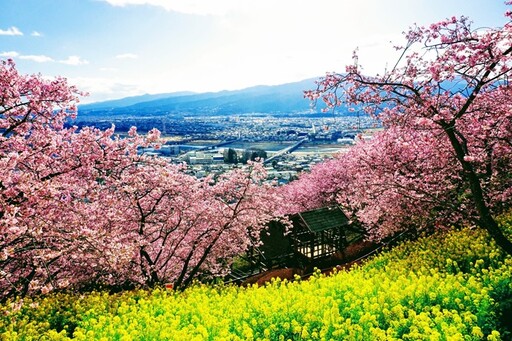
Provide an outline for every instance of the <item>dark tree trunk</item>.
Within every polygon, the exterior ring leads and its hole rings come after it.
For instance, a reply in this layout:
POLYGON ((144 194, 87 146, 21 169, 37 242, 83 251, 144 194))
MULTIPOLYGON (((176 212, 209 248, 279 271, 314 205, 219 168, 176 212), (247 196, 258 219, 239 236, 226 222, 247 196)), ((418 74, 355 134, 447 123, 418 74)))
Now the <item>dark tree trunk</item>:
POLYGON ((465 160, 466 153, 462 144, 457 137, 455 131, 455 126, 451 125, 442 126, 448 137, 455 152, 457 158, 463 169, 466 178, 469 184, 472 198, 479 217, 478 223, 479 227, 488 231, 490 235, 503 250, 510 255, 512 255, 512 243, 503 233, 493 216, 489 207, 486 202, 480 181, 471 163, 465 160))

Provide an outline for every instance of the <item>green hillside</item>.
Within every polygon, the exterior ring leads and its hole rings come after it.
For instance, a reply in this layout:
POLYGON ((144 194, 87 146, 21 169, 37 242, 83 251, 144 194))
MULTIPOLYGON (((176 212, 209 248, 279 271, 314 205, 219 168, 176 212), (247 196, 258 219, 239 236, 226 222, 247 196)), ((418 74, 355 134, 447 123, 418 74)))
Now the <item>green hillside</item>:
MULTIPOLYGON (((71 337, 81 340, 483 340, 508 340, 511 336, 507 331, 507 318, 512 312, 512 258, 504 255, 483 231, 465 229, 437 234, 398 246, 347 272, 343 271, 327 277, 319 274, 308 280, 290 282, 277 280, 263 287, 209 286, 199 284, 181 292, 163 289, 133 291, 110 295, 98 292, 84 295, 54 294, 36 299, 5 303, 0 320, 0 331, 3 340, 66 340, 71 337)), ((500 221, 508 230, 512 230, 512 214, 500 221)))

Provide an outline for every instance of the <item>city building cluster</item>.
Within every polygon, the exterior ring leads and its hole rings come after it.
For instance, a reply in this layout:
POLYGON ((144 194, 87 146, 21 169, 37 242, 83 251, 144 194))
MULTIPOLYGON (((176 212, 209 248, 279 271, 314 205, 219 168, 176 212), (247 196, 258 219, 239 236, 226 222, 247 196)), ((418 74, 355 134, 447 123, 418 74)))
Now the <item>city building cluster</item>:
POLYGON ((269 180, 281 184, 296 179, 299 173, 308 171, 314 165, 338 153, 348 150, 357 138, 369 138, 373 130, 380 129, 376 121, 366 116, 320 117, 280 117, 261 115, 244 115, 242 116, 214 117, 191 117, 184 120, 185 124, 213 128, 190 133, 190 129, 183 135, 167 133, 165 128, 162 133, 166 142, 158 149, 147 148, 140 151, 144 153, 166 158, 173 163, 187 164, 187 172, 200 178, 209 175, 217 175, 238 167, 244 167, 248 159, 264 161, 269 180))

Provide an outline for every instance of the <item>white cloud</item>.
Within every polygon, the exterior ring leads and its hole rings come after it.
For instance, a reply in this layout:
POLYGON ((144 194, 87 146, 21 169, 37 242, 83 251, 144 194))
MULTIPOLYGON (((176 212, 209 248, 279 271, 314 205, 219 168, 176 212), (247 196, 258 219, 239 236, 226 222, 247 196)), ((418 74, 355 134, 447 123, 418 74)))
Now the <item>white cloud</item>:
MULTIPOLYGON (((21 60, 26 60, 35 62, 40 63, 55 62, 56 60, 51 57, 44 55, 27 55, 21 54, 15 51, 7 51, 3 52, 0 52, 0 57, 13 58, 17 58, 21 60)), ((58 60, 59 63, 69 65, 84 65, 89 64, 89 61, 85 60, 78 56, 70 56, 66 59, 62 60, 58 60)))
POLYGON ((43 36, 43 34, 37 31, 33 31, 31 34, 31 36, 35 37, 39 37, 43 36))
POLYGON ((117 59, 138 59, 138 55, 131 53, 123 53, 125 54, 120 54, 114 57, 117 59))
POLYGON ((15 51, 5 51, 7 52, 2 52, 0 53, 0 57, 13 58, 18 58, 22 60, 26 60, 33 61, 38 63, 53 62, 54 60, 50 57, 43 55, 23 55, 15 51))
POLYGON ((119 6, 123 7, 129 5, 150 5, 164 8, 165 10, 189 14, 202 15, 223 15, 232 10, 240 7, 246 1, 238 0, 218 0, 214 1, 208 0, 190 0, 186 1, 160 0, 103 0, 114 6, 119 6))
POLYGON ((0 29, 0 35, 15 36, 22 36, 23 34, 17 27, 13 26, 5 30, 0 29))
POLYGON ((89 61, 85 60, 78 56, 69 56, 68 58, 64 60, 60 60, 59 62, 63 64, 76 66, 79 65, 84 65, 89 64, 89 61))
POLYGON ((100 71, 109 72, 114 72, 119 70, 117 68, 107 67, 102 67, 101 69, 100 67, 100 71))
POLYGON ((15 51, 6 51, 8 52, 4 52, 0 53, 0 57, 14 58, 19 56, 19 53, 15 51))
POLYGON ((147 92, 144 88, 143 90, 138 83, 128 81, 119 79, 115 79, 111 77, 106 78, 100 77, 70 77, 68 79, 69 83, 77 86, 82 91, 88 92, 91 95, 80 100, 83 104, 88 103, 113 99, 137 95, 147 92))
POLYGON ((18 58, 24 60, 28 60, 40 63, 51 62, 55 61, 50 57, 43 55, 19 55, 18 58))

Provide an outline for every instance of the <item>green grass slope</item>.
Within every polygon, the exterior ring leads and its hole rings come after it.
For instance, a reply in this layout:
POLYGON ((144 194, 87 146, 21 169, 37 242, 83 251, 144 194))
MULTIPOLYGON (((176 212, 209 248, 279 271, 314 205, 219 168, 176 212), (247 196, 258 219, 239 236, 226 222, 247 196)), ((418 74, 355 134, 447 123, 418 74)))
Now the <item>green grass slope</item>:
MULTIPOLYGON (((486 340, 507 340, 512 337, 507 330, 508 320, 512 314, 512 258, 502 254, 485 233, 479 230, 464 229, 442 233, 405 243, 370 260, 364 265, 326 277, 319 274, 308 280, 290 282, 277 280, 263 287, 207 286, 198 284, 182 292, 175 292, 163 289, 130 291, 112 295, 100 292, 78 295, 60 293, 38 298, 9 302, 1 307, 0 332, 2 340, 67 340, 71 338, 82 340, 486 340)), ((512 215, 501 220, 502 225, 512 230, 512 215)))

